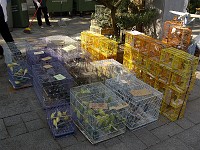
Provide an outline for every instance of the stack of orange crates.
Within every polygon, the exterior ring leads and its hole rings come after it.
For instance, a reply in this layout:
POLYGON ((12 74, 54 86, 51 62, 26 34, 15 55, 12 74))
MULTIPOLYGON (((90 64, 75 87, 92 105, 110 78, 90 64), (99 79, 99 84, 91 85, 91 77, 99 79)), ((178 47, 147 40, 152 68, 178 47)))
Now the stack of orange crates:
POLYGON ((172 121, 176 120, 183 117, 184 113, 189 92, 191 91, 194 85, 195 79, 195 72, 197 68, 198 62, 198 58, 178 49, 170 47, 170 46, 162 42, 142 34, 131 32, 127 32, 126 34, 123 65, 130 70, 135 72, 136 77, 137 77, 153 87, 157 89, 163 93, 164 97, 162 102, 161 113, 172 121))
POLYGON ((183 27, 181 22, 173 20, 174 21, 166 21, 164 24, 164 30, 163 30, 164 32, 162 41, 172 46, 173 47, 186 51, 189 46, 191 42, 192 32, 192 30, 186 27, 183 27))
POLYGON ((117 56, 118 44, 117 42, 104 36, 100 34, 95 33, 90 31, 83 31, 85 32, 81 32, 81 44, 82 48, 86 50, 91 54, 92 60, 98 60, 111 59, 115 59, 116 61, 117 56))

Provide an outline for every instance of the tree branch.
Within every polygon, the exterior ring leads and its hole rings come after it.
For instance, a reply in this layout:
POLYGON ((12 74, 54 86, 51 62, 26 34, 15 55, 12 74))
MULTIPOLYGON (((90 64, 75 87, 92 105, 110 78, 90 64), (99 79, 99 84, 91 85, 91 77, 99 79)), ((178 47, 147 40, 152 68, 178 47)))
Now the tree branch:
POLYGON ((122 1, 123 0, 118 0, 118 2, 114 4, 114 7, 117 8, 120 4, 122 1))

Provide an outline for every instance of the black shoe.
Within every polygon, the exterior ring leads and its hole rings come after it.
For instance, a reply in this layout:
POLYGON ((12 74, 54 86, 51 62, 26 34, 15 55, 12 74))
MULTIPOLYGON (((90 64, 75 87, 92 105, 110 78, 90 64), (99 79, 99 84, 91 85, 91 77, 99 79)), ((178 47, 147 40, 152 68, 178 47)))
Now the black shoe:
POLYGON ((46 25, 49 27, 55 27, 52 25, 46 25))

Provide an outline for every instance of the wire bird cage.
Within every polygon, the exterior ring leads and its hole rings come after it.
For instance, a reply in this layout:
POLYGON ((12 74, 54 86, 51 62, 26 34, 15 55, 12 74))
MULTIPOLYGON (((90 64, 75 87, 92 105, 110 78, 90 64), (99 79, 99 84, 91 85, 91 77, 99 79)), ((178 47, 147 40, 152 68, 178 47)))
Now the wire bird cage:
POLYGON ((8 65, 8 75, 9 81, 12 85, 14 89, 18 89, 26 87, 28 87, 32 86, 32 77, 31 77, 29 68, 26 61, 19 61, 16 63, 17 62, 9 64, 8 65))
POLYGON ((75 130, 75 126, 72 119, 70 106, 68 105, 64 105, 60 106, 49 109, 46 110, 47 120, 48 124, 54 138, 56 138, 64 136, 71 134, 73 134, 75 130))
POLYGON ((26 55, 25 55, 27 50, 31 50, 33 48, 27 43, 29 42, 23 41, 18 41, 16 42, 7 42, 6 44, 2 45, 4 50, 5 62, 7 64, 14 62, 23 61, 27 60, 26 59, 26 55))
POLYGON ((125 67, 122 67, 124 66, 115 60, 113 59, 105 59, 107 60, 95 61, 90 63, 96 68, 97 74, 102 80, 103 81, 104 81, 109 78, 116 77, 119 75, 126 74, 130 73, 129 72, 125 67))
POLYGON ((64 104, 69 103, 69 94, 70 88, 74 86, 74 81, 72 77, 59 62, 52 62, 47 65, 40 65, 42 64, 32 66, 34 83, 34 89, 38 98, 39 101, 43 107, 44 108, 49 108, 64 104))
POLYGON ((29 51, 27 51, 27 61, 30 66, 37 64, 48 64, 52 62, 55 62, 63 59, 58 55, 57 55, 55 51, 50 48, 44 48, 42 49, 35 50, 29 51))
POLYGON ((80 130, 92 144, 93 144, 112 138, 116 136, 124 133, 126 129, 125 124, 124 124, 126 120, 123 116, 128 106, 128 104, 122 101, 117 95, 104 85, 102 83, 99 82, 77 87, 71 89, 70 94, 70 105, 72 109, 73 113, 74 121, 76 125, 80 130))
POLYGON ((127 103, 129 104, 129 108, 126 115, 126 121, 127 119, 126 126, 130 129, 135 129, 142 126, 152 122, 158 119, 159 114, 160 110, 160 106, 162 99, 162 93, 161 93, 155 89, 138 79, 134 76, 131 74, 123 76, 106 80, 105 84, 127 103))

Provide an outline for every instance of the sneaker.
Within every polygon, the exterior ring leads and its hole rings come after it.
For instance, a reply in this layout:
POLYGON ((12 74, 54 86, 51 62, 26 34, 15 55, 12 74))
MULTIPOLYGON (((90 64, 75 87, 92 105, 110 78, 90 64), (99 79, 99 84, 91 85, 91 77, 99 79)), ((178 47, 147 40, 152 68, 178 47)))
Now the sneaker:
POLYGON ((45 28, 43 27, 45 26, 40 26, 41 29, 45 28))

